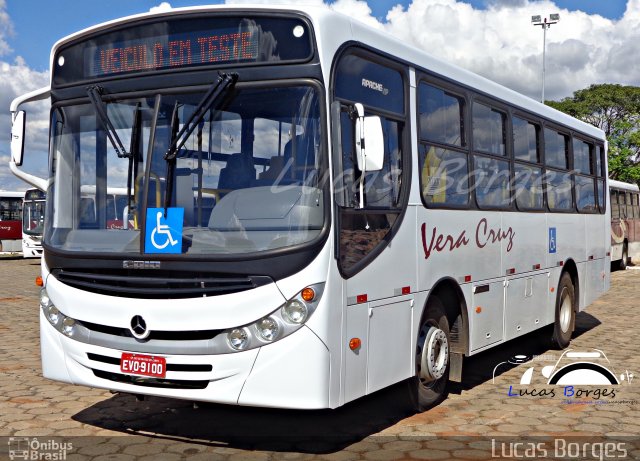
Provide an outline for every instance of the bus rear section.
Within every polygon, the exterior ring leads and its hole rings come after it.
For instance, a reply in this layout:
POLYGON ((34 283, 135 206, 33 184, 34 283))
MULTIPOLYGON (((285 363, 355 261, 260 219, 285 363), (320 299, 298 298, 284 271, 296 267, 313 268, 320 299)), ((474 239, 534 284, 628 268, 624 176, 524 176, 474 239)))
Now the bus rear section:
POLYGON ((0 252, 17 253, 22 250, 21 242, 22 240, 22 203, 25 192, 4 191, 0 191, 0 252))
POLYGON ((635 265, 640 264, 640 195, 638 185, 614 180, 610 180, 611 216, 611 262, 613 267, 623 269, 630 263, 635 265))

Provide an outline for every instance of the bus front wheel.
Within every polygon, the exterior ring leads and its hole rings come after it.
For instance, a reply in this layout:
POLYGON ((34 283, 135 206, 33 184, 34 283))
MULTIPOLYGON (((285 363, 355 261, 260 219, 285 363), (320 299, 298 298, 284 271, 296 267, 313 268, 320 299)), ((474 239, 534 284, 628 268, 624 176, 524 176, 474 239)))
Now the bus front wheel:
POLYGON ((566 271, 561 276, 557 292, 555 315, 554 332, 552 338, 552 342, 554 346, 560 349, 564 349, 569 345, 575 325, 575 305, 576 301, 575 296, 575 290, 572 279, 566 271))
POLYGON ((443 400, 446 394, 449 375, 450 333, 448 320, 442 303, 437 297, 433 297, 429 302, 422 318, 416 345, 415 358, 416 373, 408 382, 412 405, 416 411, 422 412, 443 400))

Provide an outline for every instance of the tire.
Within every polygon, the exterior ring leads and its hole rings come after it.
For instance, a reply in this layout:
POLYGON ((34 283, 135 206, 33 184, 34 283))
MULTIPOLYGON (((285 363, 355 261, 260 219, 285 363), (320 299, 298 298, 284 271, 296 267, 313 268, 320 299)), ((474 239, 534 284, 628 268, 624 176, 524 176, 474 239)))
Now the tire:
POLYGON ((575 327, 576 300, 575 295, 575 289, 570 275, 565 271, 560 278, 557 293, 555 315, 554 330, 552 338, 552 342, 553 346, 559 349, 565 349, 570 343, 571 337, 575 327))
POLYGON ((416 344, 415 358, 416 374, 407 381, 410 401, 415 411, 422 412, 442 401, 446 396, 448 388, 450 349, 450 334, 449 325, 442 302, 437 297, 433 297, 424 312, 421 321, 416 344), (422 354, 427 351, 431 351, 431 354, 422 354), (422 366, 426 363, 426 367, 422 366))
POLYGON ((628 244, 624 243, 623 248, 622 257, 619 264, 619 269, 621 270, 625 270, 627 266, 628 260, 628 250, 627 245, 628 244))

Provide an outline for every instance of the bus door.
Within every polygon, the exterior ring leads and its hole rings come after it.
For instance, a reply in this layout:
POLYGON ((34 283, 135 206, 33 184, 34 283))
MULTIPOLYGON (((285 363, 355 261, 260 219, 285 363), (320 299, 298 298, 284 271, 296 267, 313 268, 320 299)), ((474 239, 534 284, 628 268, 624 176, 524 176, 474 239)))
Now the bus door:
POLYGON ((407 70, 399 66, 383 64, 376 58, 359 50, 344 54, 338 64, 334 80, 336 101, 332 104, 332 125, 334 137, 334 180, 337 208, 336 260, 344 282, 346 313, 346 339, 358 338, 363 342, 358 349, 345 351, 345 402, 409 377, 413 372, 412 337, 413 290, 416 286, 415 258, 416 252, 415 209, 407 210, 410 169, 410 154, 406 140, 406 92, 407 70), (356 103, 362 104, 365 117, 380 117, 383 132, 384 154, 382 168, 378 171, 361 171, 356 154, 356 103))

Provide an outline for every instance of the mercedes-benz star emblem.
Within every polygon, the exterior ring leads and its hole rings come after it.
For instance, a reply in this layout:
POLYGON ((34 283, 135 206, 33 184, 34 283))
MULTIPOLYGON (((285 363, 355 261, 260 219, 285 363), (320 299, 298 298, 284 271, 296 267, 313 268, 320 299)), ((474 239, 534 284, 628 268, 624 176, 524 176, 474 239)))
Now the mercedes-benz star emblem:
POLYGON ((133 336, 138 339, 144 339, 149 336, 150 332, 147 328, 146 323, 142 316, 136 314, 131 320, 130 325, 130 329, 133 336))

